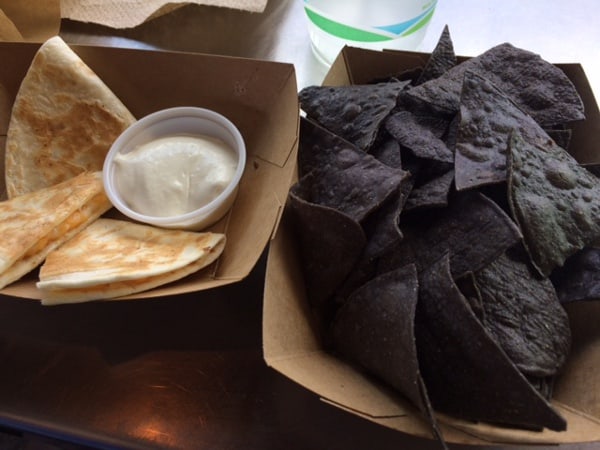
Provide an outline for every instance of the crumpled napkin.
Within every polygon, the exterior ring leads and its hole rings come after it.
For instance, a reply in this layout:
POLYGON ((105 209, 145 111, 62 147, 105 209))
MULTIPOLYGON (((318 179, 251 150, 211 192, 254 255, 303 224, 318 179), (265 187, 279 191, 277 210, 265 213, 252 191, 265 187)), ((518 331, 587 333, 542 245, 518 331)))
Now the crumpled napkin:
POLYGON ((172 11, 183 6, 190 4, 225 7, 253 12, 263 12, 268 0, 193 0, 181 1, 159 0, 61 0, 61 17, 78 21, 95 23, 115 28, 132 28, 154 18, 172 11))

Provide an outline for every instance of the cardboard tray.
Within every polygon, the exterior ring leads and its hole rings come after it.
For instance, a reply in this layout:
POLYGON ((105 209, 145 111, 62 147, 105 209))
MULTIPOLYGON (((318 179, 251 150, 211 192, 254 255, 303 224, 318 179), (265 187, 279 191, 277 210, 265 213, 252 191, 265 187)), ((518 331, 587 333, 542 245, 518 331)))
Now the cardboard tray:
MULTIPOLYGON (((294 170, 298 142, 299 110, 294 65, 248 59, 188 53, 84 46, 72 46, 73 50, 89 65, 138 119, 159 109, 177 106, 198 106, 214 110, 226 116, 240 129, 246 144, 248 155, 246 167, 234 205, 226 217, 209 229, 226 233, 227 243, 224 252, 215 265, 175 283, 123 298, 144 298, 173 295, 202 290, 236 282, 246 277, 259 259, 278 224, 294 170)), ((0 121, 0 161, 4 161, 4 147, 12 103, 39 44, 0 42, 0 121)), ((37 275, 36 271, 2 290, 0 294, 36 299, 40 297, 35 285, 37 275)), ((0 192, 4 192, 4 182, 2 177, 0 192)), ((0 173, 4 173, 3 162, 0 173)))
MULTIPOLYGON (((430 429, 419 413, 404 397, 325 351, 320 340, 318 329, 308 309, 297 251, 290 227, 284 215, 276 235, 271 244, 268 257, 263 312, 263 341, 264 357, 268 365, 320 396, 324 401, 371 421, 413 435, 432 438, 430 429)), ((557 432, 546 430, 538 432, 520 430, 464 421, 442 415, 438 417, 445 440, 452 443, 475 444, 544 444, 576 443, 600 441, 600 326, 600 301, 568 305, 573 335, 573 346, 570 358, 556 384, 552 403, 568 421, 567 431, 557 432)), ((327 85, 357 84, 424 65, 429 55, 425 54, 395 51, 378 52, 346 47, 335 62, 324 81, 327 85)), ((600 132, 600 114, 585 74, 579 64, 559 65, 576 85, 584 101, 587 119, 575 125, 573 132, 573 147, 578 149, 576 156, 581 162, 597 162, 600 158, 597 142, 600 132)))

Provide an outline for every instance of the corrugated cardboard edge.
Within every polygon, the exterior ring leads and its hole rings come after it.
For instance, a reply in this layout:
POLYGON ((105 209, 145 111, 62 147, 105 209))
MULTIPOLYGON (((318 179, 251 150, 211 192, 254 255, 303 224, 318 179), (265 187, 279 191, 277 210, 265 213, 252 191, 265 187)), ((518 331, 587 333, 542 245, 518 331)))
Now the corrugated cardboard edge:
MULTIPOLYGON (((264 359, 268 365, 318 395, 328 403, 387 427, 416 436, 431 437, 426 423, 408 402, 324 350, 319 335, 319 327, 308 308, 291 226, 284 217, 276 235, 271 243, 268 256, 263 311, 263 341, 264 359)), ((600 418, 563 403, 560 391, 553 404, 567 420, 569 429, 565 432, 519 430, 463 421, 437 413, 445 440, 450 443, 467 444, 511 444, 530 445, 593 442, 600 441, 600 418)), ((339 55, 323 83, 327 85, 345 84, 356 82, 372 73, 383 76, 389 68, 392 72, 398 68, 392 64, 382 63, 376 52, 346 47, 339 55), (349 54, 358 52, 368 74, 353 74, 348 70, 349 54)), ((592 142, 599 136, 600 118, 598 107, 581 66, 577 64, 559 65, 579 88, 586 108, 587 124, 575 124, 576 130, 585 128, 589 136, 580 136, 579 144, 587 149, 598 149, 592 142)), ((392 52, 403 54, 411 67, 424 63, 429 55, 409 52, 392 52)), ((600 355, 597 326, 592 337, 586 335, 596 348, 595 355, 600 355)), ((595 155, 585 152, 577 158, 586 162, 594 161, 595 155)), ((586 392, 600 392, 600 382, 596 380, 586 392)), ((600 309, 600 305, 593 305, 597 314, 600 309)), ((594 373, 598 373, 598 366, 594 366, 594 373)), ((584 366, 583 371, 593 368, 584 366)))

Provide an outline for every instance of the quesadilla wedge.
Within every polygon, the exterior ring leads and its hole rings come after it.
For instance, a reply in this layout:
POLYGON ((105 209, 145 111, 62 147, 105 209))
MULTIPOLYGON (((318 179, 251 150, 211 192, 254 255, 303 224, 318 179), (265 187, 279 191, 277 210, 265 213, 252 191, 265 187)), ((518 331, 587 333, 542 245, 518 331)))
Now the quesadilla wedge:
POLYGON ((56 36, 44 42, 35 55, 16 95, 7 132, 5 163, 5 179, 8 198, 62 182, 82 172, 101 170, 105 156, 113 142, 127 126, 134 122, 134 117, 107 85, 80 58, 60 37, 56 36))
POLYGON ((104 193, 101 172, 85 172, 71 179, 53 186, 22 195, 0 203, 0 228, 3 238, 0 242, 0 289, 17 280, 41 264, 44 260, 47 254, 69 239, 113 206, 104 193))
POLYGON ((37 285, 41 291, 43 304, 73 303, 119 297, 151 289, 180 279, 208 266, 220 256, 225 246, 225 234, 164 229, 116 219, 100 218, 58 249, 49 254, 41 268, 37 285))

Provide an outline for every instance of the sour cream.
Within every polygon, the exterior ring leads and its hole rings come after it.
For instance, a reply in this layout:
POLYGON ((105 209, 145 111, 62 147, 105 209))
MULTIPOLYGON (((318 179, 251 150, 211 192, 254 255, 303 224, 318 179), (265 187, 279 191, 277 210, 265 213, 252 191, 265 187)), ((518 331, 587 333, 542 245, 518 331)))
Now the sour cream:
POLYGON ((235 151, 219 139, 208 136, 175 135, 156 139, 137 147, 130 152, 118 154, 114 159, 115 169, 115 183, 125 203, 132 209, 144 215, 159 217, 177 216, 193 211, 211 202, 228 186, 234 176, 238 163, 235 151))

